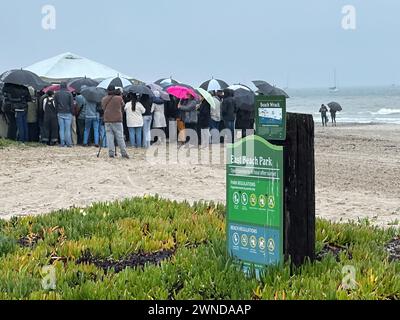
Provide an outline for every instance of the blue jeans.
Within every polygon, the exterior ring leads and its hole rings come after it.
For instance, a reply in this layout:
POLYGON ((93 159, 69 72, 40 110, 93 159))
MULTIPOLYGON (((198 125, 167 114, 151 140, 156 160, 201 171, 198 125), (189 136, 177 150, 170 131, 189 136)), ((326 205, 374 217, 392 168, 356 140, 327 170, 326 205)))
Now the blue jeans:
POLYGON ((103 121, 101 121, 99 126, 100 142, 101 143, 103 148, 106 148, 107 146, 107 141, 105 125, 103 121))
POLYGON ((95 145, 98 145, 99 143, 99 119, 94 118, 92 119, 85 119, 85 124, 84 139, 83 144, 86 145, 88 144, 88 141, 91 128, 93 127, 94 133, 94 141, 95 145))
POLYGON ((230 130, 231 132, 232 137, 230 138, 233 140, 229 141, 229 143, 233 142, 231 143, 235 142, 235 121, 225 121, 225 124, 226 128, 230 130))
POLYGON ((150 147, 151 135, 151 130, 152 116, 143 116, 144 123, 143 128, 143 148, 148 148, 150 147))
POLYGON ((27 112, 25 111, 17 111, 15 114, 17 130, 18 134, 18 141, 22 142, 26 142, 29 140, 28 129, 27 116, 27 112))
POLYGON ((211 138, 211 142, 212 144, 216 144, 220 143, 220 130, 219 132, 220 125, 220 121, 216 121, 212 119, 211 118, 210 124, 211 138))
POLYGON ((72 146, 72 138, 71 134, 72 120, 72 114, 68 113, 59 113, 58 116, 59 129, 60 141, 61 146, 72 146))
POLYGON ((140 148, 142 145, 142 127, 130 127, 129 129, 129 133, 130 143, 132 147, 140 148))

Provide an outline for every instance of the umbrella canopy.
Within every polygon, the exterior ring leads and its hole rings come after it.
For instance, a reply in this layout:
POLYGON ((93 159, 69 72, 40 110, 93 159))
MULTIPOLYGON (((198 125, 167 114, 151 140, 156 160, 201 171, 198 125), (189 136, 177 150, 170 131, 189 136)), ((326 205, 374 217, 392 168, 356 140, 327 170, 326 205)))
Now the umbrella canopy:
POLYGON ((335 102, 332 102, 328 104, 328 106, 331 110, 339 112, 343 110, 341 105, 339 103, 335 102))
POLYGON ((259 89, 258 92, 258 93, 269 96, 285 96, 286 98, 290 98, 288 94, 283 90, 274 86, 270 85, 268 82, 259 80, 257 81, 253 81, 254 85, 259 89))
POLYGON ((207 91, 221 91, 229 87, 229 86, 225 81, 218 79, 211 78, 213 79, 206 81, 199 87, 207 91))
POLYGON ((52 82, 66 81, 68 79, 72 79, 84 77, 95 79, 105 79, 119 75, 122 77, 131 79, 130 75, 125 75, 118 71, 102 64, 73 53, 67 52, 42 61, 25 68, 25 69, 33 72, 46 79, 51 79, 52 82))
POLYGON ((165 101, 170 101, 170 97, 168 93, 164 91, 162 87, 159 85, 152 83, 148 84, 147 83, 147 88, 148 87, 152 90, 153 94, 157 95, 158 92, 160 97, 160 98, 164 100, 165 101))
POLYGON ((96 103, 100 103, 105 96, 107 95, 107 91, 105 89, 97 87, 86 87, 82 89, 81 94, 86 100, 92 102, 96 103))
POLYGON ((124 88, 124 92, 129 93, 131 93, 141 95, 147 95, 151 97, 155 96, 154 95, 152 90, 146 86, 144 85, 131 85, 124 88))
POLYGON ((168 87, 166 92, 178 98, 179 99, 185 99, 189 96, 187 95, 191 95, 193 98, 198 99, 198 97, 194 90, 193 89, 178 85, 174 86, 168 87))
POLYGON ((168 86, 180 84, 180 82, 176 80, 172 79, 172 77, 168 78, 166 78, 160 79, 155 82, 155 84, 159 85, 164 88, 168 86))
POLYGON ((30 95, 29 89, 25 86, 12 84, 8 83, 0 83, 1 93, 5 94, 3 95, 8 95, 12 98, 16 98, 15 99, 23 97, 29 97, 30 95))
POLYGON ((69 86, 75 89, 75 91, 80 92, 82 88, 82 86, 93 87, 97 87, 99 83, 99 82, 89 78, 79 78, 69 82, 68 85, 69 86))
POLYGON ((214 109, 216 108, 215 101, 211 94, 209 92, 202 88, 198 88, 197 90, 204 99, 209 103, 211 108, 214 109))
MULTIPOLYGON (((52 85, 50 86, 49 86, 43 89, 43 92, 46 93, 50 91, 56 92, 61 90, 60 86, 61 87, 60 85, 52 85)), ((69 86, 68 85, 67 90, 72 93, 73 92, 75 92, 75 89, 73 87, 69 86)))
POLYGON ((234 91, 234 97, 238 108, 241 109, 250 111, 254 109, 255 101, 255 93, 248 87, 244 85, 240 84, 236 84, 229 87, 227 88, 234 91))
POLYGON ((11 70, 4 73, 0 76, 0 82, 18 85, 29 87, 30 86, 37 90, 40 90, 44 88, 50 84, 44 81, 38 76, 34 73, 29 71, 23 70, 11 70))
POLYGON ((132 85, 132 82, 126 78, 121 77, 117 77, 115 78, 109 78, 102 81, 98 86, 99 87, 105 89, 106 89, 111 85, 118 87, 124 88, 129 86, 132 85))

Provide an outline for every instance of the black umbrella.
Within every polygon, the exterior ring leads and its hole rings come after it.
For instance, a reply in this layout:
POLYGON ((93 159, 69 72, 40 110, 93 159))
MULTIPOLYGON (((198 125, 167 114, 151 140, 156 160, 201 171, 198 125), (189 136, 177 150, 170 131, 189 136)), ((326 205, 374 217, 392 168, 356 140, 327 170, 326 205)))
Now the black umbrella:
POLYGON ((203 83, 200 87, 201 88, 207 91, 221 91, 229 87, 229 85, 224 81, 219 79, 215 79, 213 78, 203 83))
POLYGON ((26 86, 18 85, 7 83, 2 83, 1 88, 1 92, 6 96, 9 98, 14 99, 19 99, 24 98, 29 101, 30 95, 29 91, 26 86))
POLYGON ((155 96, 154 95, 152 90, 148 87, 144 85, 131 85, 129 86, 124 88, 124 92, 129 93, 131 93, 141 95, 147 95, 151 97, 155 96))
POLYGON ((97 87, 99 83, 100 82, 95 81, 95 80, 88 78, 84 77, 86 78, 81 78, 75 79, 69 82, 68 85, 69 86, 73 88, 78 92, 79 92, 82 90, 82 86, 93 87, 97 87))
POLYGON ((25 86, 28 87, 30 86, 37 90, 40 90, 50 85, 48 83, 44 81, 40 78, 40 77, 33 73, 29 71, 23 70, 12 70, 4 73, 0 76, 0 82, 12 84, 25 86))
POLYGON ((288 94, 283 90, 274 86, 270 85, 268 82, 258 80, 260 81, 253 81, 254 85, 259 89, 258 92, 259 93, 263 95, 270 96, 285 96, 286 98, 290 98, 288 94))
POLYGON ((342 111, 343 110, 341 105, 339 103, 335 102, 332 102, 328 104, 328 107, 332 110, 338 112, 342 111))
POLYGON ((233 85, 227 88, 230 89, 234 92, 234 97, 236 104, 239 110, 240 109, 250 111, 254 109, 255 101, 255 93, 248 87, 244 85, 241 84, 237 85, 233 85))
POLYGON ((105 96, 107 95, 107 91, 105 89, 97 87, 85 87, 87 88, 83 88, 81 92, 82 96, 88 101, 96 103, 100 103, 105 96))

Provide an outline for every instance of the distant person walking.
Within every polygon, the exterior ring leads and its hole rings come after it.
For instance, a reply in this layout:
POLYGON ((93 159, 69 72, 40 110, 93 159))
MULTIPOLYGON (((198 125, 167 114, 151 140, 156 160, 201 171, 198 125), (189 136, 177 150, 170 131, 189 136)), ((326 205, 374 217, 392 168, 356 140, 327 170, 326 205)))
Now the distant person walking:
POLYGON ((67 83, 63 82, 60 86, 60 90, 55 95, 55 104, 57 112, 59 125, 60 145, 62 147, 67 147, 72 148, 72 132, 71 134, 73 111, 73 97, 71 93, 67 89, 67 83))
POLYGON ((142 103, 138 101, 138 98, 136 94, 130 94, 130 101, 125 105, 125 109, 128 131, 129 129, 129 138, 131 147, 138 148, 142 148, 142 136, 143 126, 144 122, 143 115, 146 111, 142 103))
POLYGON ((332 108, 330 110, 332 125, 333 126, 337 127, 335 126, 337 126, 336 120, 336 116, 337 110, 332 108))
POLYGON ((327 116, 328 108, 323 104, 322 104, 320 109, 319 112, 321 113, 322 123, 323 127, 327 126, 328 120, 327 116))
POLYGON ((123 129, 123 115, 122 111, 125 104, 122 97, 116 94, 115 86, 111 85, 108 88, 108 95, 102 99, 102 108, 104 111, 104 120, 106 129, 107 141, 109 152, 109 157, 112 158, 116 157, 115 150, 115 139, 120 148, 121 152, 123 158, 129 159, 129 156, 126 150, 126 145, 124 140, 123 129))

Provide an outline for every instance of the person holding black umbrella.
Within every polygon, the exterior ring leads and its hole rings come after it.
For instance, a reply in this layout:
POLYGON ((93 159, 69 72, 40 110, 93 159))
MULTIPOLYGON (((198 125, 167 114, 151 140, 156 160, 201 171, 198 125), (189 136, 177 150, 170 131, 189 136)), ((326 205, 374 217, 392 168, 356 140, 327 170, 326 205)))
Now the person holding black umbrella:
POLYGON ((333 108, 330 108, 331 119, 332 121, 332 126, 336 126, 335 127, 337 126, 336 120, 336 116, 337 110, 333 108))
POLYGON ((224 89, 224 96, 223 101, 221 107, 222 117, 223 123, 224 121, 225 126, 230 132, 231 133, 230 142, 234 142, 235 140, 235 130, 236 108, 236 103, 234 98, 234 94, 233 90, 228 89, 224 89))
POLYGON ((73 106, 73 98, 72 94, 68 91, 66 82, 62 82, 60 86, 60 90, 55 95, 55 103, 57 111, 58 117, 59 126, 60 144, 61 147, 67 147, 72 148, 72 134, 71 132, 72 128, 73 106))

